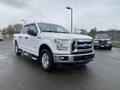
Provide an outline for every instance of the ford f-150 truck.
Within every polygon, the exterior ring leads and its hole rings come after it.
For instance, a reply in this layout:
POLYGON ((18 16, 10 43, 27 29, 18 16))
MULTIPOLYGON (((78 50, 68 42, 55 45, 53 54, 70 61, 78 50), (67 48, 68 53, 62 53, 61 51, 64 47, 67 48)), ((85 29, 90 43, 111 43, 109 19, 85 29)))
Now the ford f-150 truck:
POLYGON ((21 55, 21 53, 28 53, 32 55, 33 56, 37 57, 42 66, 43 70, 47 71, 51 71, 55 67, 57 63, 77 63, 84 64, 84 65, 88 63, 93 60, 95 54, 94 51, 94 45, 93 40, 90 36, 84 35, 74 34, 70 33, 63 27, 59 25, 46 23, 33 23, 25 25, 24 26, 20 34, 14 34, 14 40, 13 42, 15 47, 15 51, 16 55, 21 55))

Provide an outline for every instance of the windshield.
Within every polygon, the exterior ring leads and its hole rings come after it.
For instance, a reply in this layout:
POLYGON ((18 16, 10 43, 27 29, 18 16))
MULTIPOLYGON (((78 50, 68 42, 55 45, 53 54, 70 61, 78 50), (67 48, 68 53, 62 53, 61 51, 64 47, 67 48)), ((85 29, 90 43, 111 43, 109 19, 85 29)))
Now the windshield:
POLYGON ((69 33, 65 28, 59 25, 51 24, 44 23, 40 23, 38 24, 41 31, 44 32, 49 32, 62 33, 69 33))
POLYGON ((97 34, 95 38, 96 39, 110 39, 110 37, 106 34, 97 34))

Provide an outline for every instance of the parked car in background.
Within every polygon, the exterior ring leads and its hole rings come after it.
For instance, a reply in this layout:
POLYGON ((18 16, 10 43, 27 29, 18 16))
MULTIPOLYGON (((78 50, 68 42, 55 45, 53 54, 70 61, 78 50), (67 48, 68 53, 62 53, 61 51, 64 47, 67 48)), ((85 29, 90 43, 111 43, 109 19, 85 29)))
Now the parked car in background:
POLYGON ((103 48, 111 50, 112 48, 112 44, 111 37, 107 34, 98 34, 95 36, 94 43, 94 48, 103 48))
POLYGON ((0 32, 0 41, 4 40, 3 39, 3 36, 0 32))

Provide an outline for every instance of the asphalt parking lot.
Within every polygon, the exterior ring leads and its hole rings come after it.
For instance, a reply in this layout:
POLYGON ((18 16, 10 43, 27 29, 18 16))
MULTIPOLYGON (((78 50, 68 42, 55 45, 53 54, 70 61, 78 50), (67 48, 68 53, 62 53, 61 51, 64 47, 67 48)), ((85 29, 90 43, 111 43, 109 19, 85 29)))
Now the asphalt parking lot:
POLYGON ((12 44, 12 41, 0 41, 0 90, 120 90, 120 48, 114 48, 110 51, 108 50, 96 50, 96 55, 94 60, 85 67, 72 67, 72 66, 66 69, 62 68, 59 69, 54 72, 50 73, 47 73, 43 71, 40 67, 39 63, 37 61, 33 60, 28 57, 24 56, 20 56, 20 57, 15 55, 14 52, 12 44))

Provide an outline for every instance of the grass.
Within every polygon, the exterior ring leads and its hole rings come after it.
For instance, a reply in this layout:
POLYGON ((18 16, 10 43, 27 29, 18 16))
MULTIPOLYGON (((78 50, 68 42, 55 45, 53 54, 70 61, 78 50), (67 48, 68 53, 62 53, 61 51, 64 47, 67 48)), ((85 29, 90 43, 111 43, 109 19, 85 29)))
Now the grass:
POLYGON ((119 47, 120 49, 120 40, 113 40, 112 43, 113 47, 119 47))

